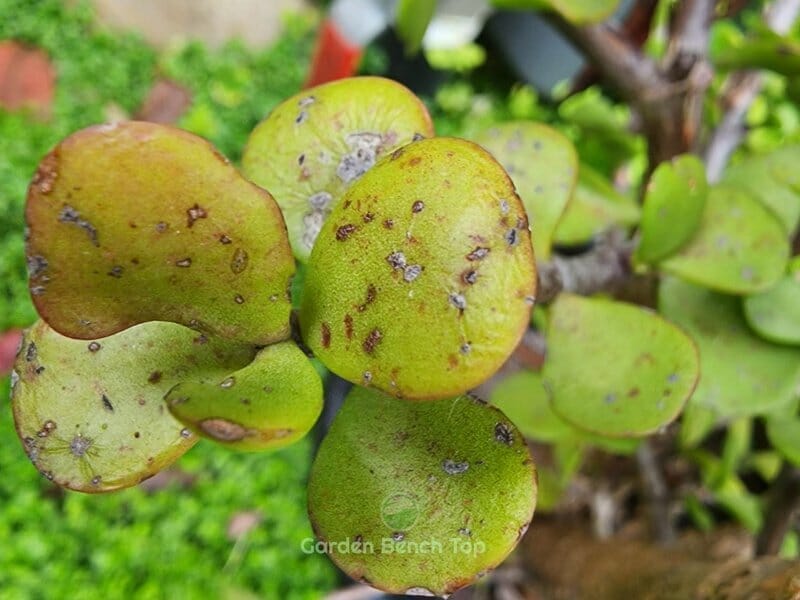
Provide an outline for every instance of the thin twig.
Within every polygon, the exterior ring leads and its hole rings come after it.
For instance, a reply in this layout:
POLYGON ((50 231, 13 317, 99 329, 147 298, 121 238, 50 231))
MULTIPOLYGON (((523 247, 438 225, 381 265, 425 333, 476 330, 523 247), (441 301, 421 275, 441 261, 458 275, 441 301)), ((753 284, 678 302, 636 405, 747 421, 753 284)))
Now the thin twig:
POLYGON ((669 544, 675 541, 676 534, 673 522, 670 516, 669 505, 670 501, 669 492, 663 478, 660 466, 650 440, 645 438, 639 445, 636 455, 648 508, 650 512, 650 519, 652 528, 657 540, 662 544, 669 544))

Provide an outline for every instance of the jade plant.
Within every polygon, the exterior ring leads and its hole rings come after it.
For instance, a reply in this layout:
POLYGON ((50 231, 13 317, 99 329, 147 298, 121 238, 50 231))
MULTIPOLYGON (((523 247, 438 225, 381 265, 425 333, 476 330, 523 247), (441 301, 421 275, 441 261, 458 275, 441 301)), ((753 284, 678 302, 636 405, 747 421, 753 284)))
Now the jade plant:
POLYGON ((70 490, 97 493, 132 486, 163 469, 204 438, 241 451, 277 449, 306 435, 322 411, 323 383, 310 355, 355 386, 320 449, 309 483, 309 514, 320 545, 349 575, 391 592, 447 595, 490 571, 510 553, 530 523, 536 499, 536 472, 523 435, 501 411, 466 393, 493 375, 511 354, 529 323, 536 290, 536 272, 528 215, 506 171, 486 149, 468 140, 434 136, 425 106, 407 89, 387 79, 365 77, 322 85, 284 101, 255 129, 243 153, 244 176, 205 140, 178 129, 142 121, 93 126, 70 135, 42 159, 28 189, 26 245, 31 295, 41 319, 24 334, 12 378, 12 404, 17 430, 28 457, 45 477, 70 490), (292 284, 297 268, 304 270, 303 285, 292 284), (432 555, 418 552, 430 546, 440 551, 432 555))

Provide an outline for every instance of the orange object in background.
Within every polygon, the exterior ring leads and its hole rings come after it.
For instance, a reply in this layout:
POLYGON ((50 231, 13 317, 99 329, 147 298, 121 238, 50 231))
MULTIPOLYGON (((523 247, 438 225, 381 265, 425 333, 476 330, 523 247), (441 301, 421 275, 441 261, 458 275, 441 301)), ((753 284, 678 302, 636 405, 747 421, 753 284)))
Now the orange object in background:
POLYGON ((321 28, 311 64, 309 76, 304 87, 312 87, 320 84, 354 75, 358 67, 363 51, 361 47, 347 40, 340 32, 333 21, 327 19, 321 28))
POLYGON ((32 109, 40 116, 45 117, 49 114, 54 95, 56 74, 55 69, 46 53, 39 49, 27 47, 15 41, 7 40, 0 43, 0 107, 10 111, 26 108, 32 109))

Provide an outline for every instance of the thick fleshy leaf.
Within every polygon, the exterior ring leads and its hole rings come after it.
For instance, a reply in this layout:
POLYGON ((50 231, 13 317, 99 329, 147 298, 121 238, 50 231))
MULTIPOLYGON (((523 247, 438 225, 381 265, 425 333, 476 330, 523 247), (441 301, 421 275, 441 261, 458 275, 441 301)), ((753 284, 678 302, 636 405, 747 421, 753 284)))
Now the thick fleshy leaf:
POLYGON ((321 380, 310 360, 291 340, 263 348, 250 365, 215 382, 189 382, 178 384, 166 397, 167 406, 174 416, 198 434, 237 450, 257 451, 281 448, 301 439, 315 423, 321 411, 323 393, 321 380))
POLYGON ((619 193, 604 176, 586 165, 580 165, 577 185, 572 199, 557 226, 553 238, 554 243, 565 245, 574 245, 586 242, 614 225, 629 226, 637 223, 641 212, 634 200, 619 193))
POLYGON ((479 385, 498 369, 514 349, 529 322, 536 277, 527 218, 512 183, 499 164, 477 144, 453 138, 433 138, 405 146, 368 172, 344 195, 322 230, 308 264, 300 321, 304 339, 328 368, 351 382, 374 386, 397 397, 433 399, 456 395, 479 385))
POLYGON ((63 337, 40 320, 26 332, 13 377, 12 404, 17 431, 31 461, 45 477, 64 487, 85 492, 104 492, 135 485, 167 466, 192 447, 197 438, 169 414, 163 401, 166 391, 183 380, 210 381, 248 363, 255 352, 246 346, 229 346, 174 323, 154 322, 142 324, 110 337, 87 342, 63 337))
POLYGON ((576 24, 597 23, 606 19, 614 13, 621 0, 492 0, 492 4, 499 8, 514 9, 550 9, 559 12, 568 20, 576 24))
POLYGON ((683 332, 648 309, 628 304, 602 299, 590 299, 562 293, 551 308, 547 355, 542 376, 546 386, 550 391, 554 411, 578 427, 607 436, 642 436, 656 431, 676 418, 694 389, 699 375, 699 362, 695 345, 683 332))
POLYGON ((662 163, 656 168, 648 185, 643 207, 640 228, 641 237, 635 256, 642 262, 652 263, 672 254, 687 242, 694 235, 701 221, 708 191, 704 165, 698 158, 692 155, 682 155, 669 162, 662 163))
POLYGON ((701 224, 694 236, 679 252, 660 263, 660 269, 702 286, 726 293, 746 294, 764 290, 772 286, 783 274, 789 254, 789 243, 785 232, 777 218, 751 195, 744 190, 724 185, 710 187, 701 224))
POLYGON ((800 345, 800 259, 794 259, 790 264, 787 275, 778 281, 775 285, 764 292, 746 297, 743 301, 744 313, 750 327, 763 338, 776 343, 800 345))
POLYGON ((374 165, 379 158, 421 136, 428 137, 433 135, 432 123, 424 105, 413 93, 399 83, 379 77, 358 77, 331 82, 303 91, 280 104, 253 131, 245 148, 242 161, 245 174, 253 181, 271 192, 284 213, 294 254, 303 263, 307 260, 322 225, 344 191, 374 165))
POLYGON ((745 190, 750 193, 777 216, 787 233, 793 232, 797 227, 800 217, 800 192, 785 181, 785 176, 780 159, 775 158, 770 155, 751 157, 726 169, 722 183, 745 190))
POLYGON ((522 200, 531 222, 536 260, 547 260, 550 255, 552 234, 575 188, 577 173, 577 154, 570 140, 556 130, 543 124, 526 121, 500 124, 480 133, 474 140, 489 150, 502 165, 511 177, 522 200))
POLYGON ((81 339, 105 337, 147 320, 171 321, 233 340, 265 344, 288 336, 290 304, 286 291, 295 268, 279 208, 268 194, 247 181, 209 143, 189 133, 154 123, 126 122, 87 128, 68 137, 42 160, 29 188, 25 217, 30 231, 27 247, 31 292, 38 312, 49 325, 64 335, 81 339))
POLYGON ((795 398, 797 387, 800 382, 800 349, 771 344, 753 334, 741 316, 740 298, 719 294, 672 277, 662 279, 659 294, 659 309, 664 316, 680 326, 694 339, 699 347, 702 373, 700 381, 691 401, 711 409, 724 418, 762 414, 786 404, 795 398))
POLYGON ((541 374, 533 371, 520 371, 502 380, 492 391, 491 402, 507 415, 527 438, 546 443, 565 443, 583 445, 595 445, 607 451, 622 454, 628 454, 634 451, 638 445, 638 439, 612 438, 593 434, 568 422, 553 411, 549 395, 542 381, 541 374))
POLYGON ((432 402, 414 403, 392 398, 371 390, 357 388, 351 392, 321 446, 311 471, 308 489, 309 515, 320 546, 349 576, 391 593, 446 595, 469 584, 501 562, 509 554, 529 526, 536 500, 535 467, 522 435, 500 410, 466 396, 432 402))

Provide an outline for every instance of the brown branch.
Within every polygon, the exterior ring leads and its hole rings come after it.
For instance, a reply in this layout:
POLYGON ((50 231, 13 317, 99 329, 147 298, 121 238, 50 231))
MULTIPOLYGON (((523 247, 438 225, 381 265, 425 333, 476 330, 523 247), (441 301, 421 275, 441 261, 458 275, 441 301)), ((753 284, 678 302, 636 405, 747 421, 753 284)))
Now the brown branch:
POLYGON ((786 534, 797 521, 800 510, 800 468, 784 465, 778 477, 771 487, 767 503, 765 523, 756 541, 756 554, 761 555, 777 554, 786 534))
POLYGON ((673 522, 670 515, 670 494, 663 477, 661 466, 658 461, 655 450, 649 439, 644 439, 637 448, 636 457, 646 501, 649 512, 651 528, 656 539, 660 543, 665 545, 673 543, 676 538, 676 534, 673 522))
POLYGON ((626 100, 632 102, 645 90, 662 82, 662 78, 654 61, 644 55, 633 45, 608 26, 604 24, 581 26, 575 26, 560 15, 554 13, 547 16, 552 23, 586 55, 609 83, 619 91, 626 100))
POLYGON ((556 255, 548 262, 539 265, 537 301, 544 303, 551 302, 561 291, 584 295, 588 295, 605 291, 609 292, 618 289, 631 275, 630 259, 634 247, 632 241, 624 238, 622 232, 616 230, 599 239, 593 249, 581 255, 573 257, 564 257, 556 255))

